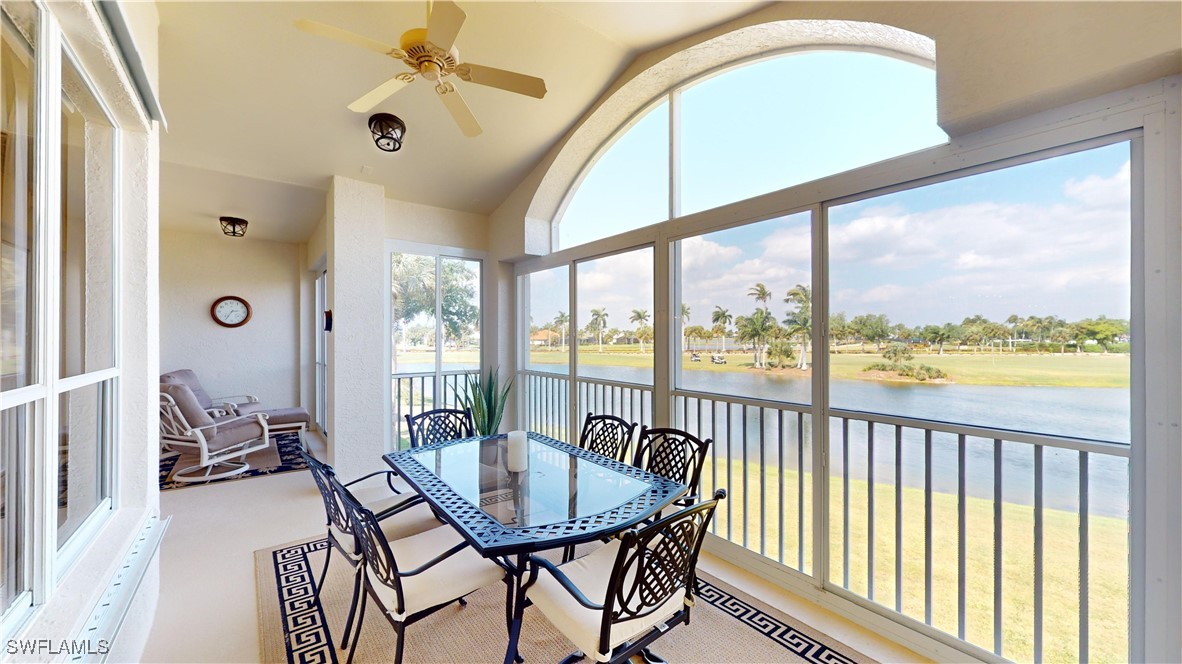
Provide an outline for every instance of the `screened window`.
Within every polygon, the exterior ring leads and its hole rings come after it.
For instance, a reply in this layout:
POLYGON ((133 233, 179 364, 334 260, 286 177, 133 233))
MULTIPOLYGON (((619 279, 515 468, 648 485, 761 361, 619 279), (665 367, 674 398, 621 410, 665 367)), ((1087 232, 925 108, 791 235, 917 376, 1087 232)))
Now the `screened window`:
POLYGON ((945 142, 948 138, 936 124, 936 86, 934 70, 885 56, 862 52, 814 51, 793 53, 746 65, 691 83, 673 92, 675 122, 670 122, 669 100, 657 105, 632 126, 625 127, 608 149, 588 167, 558 221, 558 245, 568 248, 675 217, 690 214, 839 173, 945 142), (670 160, 670 146, 676 146, 679 158, 670 160))

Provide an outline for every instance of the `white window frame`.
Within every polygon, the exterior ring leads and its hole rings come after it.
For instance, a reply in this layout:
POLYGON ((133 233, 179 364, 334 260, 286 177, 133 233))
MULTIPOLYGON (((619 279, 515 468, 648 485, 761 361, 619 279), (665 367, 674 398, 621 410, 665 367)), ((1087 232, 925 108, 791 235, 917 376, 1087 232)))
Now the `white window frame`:
POLYGON ((35 247, 34 316, 38 332, 35 349, 36 364, 30 385, 0 393, 0 411, 27 404, 32 410, 29 425, 32 431, 26 462, 27 535, 24 552, 29 570, 29 589, 17 597, 0 622, 0 633, 15 634, 44 605, 119 507, 119 428, 122 412, 117 393, 122 364, 120 337, 122 257, 121 253, 122 129, 82 62, 63 37, 63 28, 50 4, 31 2, 37 16, 35 104, 37 140, 35 149, 34 236, 35 247), (61 192, 61 116, 62 69, 72 65, 89 90, 112 129, 110 213, 112 262, 111 267, 112 367, 60 378, 61 192), (96 475, 106 494, 66 541, 59 544, 57 532, 59 397, 65 392, 98 384, 104 408, 100 413, 102 460, 96 475))
MULTIPOLYGON (((670 268, 676 240, 812 209, 814 321, 827 321, 827 210, 830 205, 915 187, 1125 140, 1131 140, 1132 245, 1130 334, 1138 341, 1131 354, 1130 585, 1129 657, 1133 661, 1180 661, 1182 656, 1177 627, 1182 620, 1182 516, 1176 507, 1182 503, 1182 372, 1182 251, 1182 229, 1172 215, 1182 206, 1176 184, 1182 176, 1182 129, 1177 120, 1182 104, 1182 76, 1173 76, 957 138, 953 142, 723 206, 648 226, 518 263, 514 272, 520 297, 524 275, 595 257, 655 244, 656 339, 665 339, 665 351, 656 357, 653 408, 654 425, 668 425, 674 377, 668 350, 675 347, 676 326, 668 315, 677 279, 670 268)), ((908 625, 888 615, 887 611, 828 588, 826 482, 813 482, 813 574, 803 575, 711 535, 706 548, 719 552, 761 576, 929 656, 944 659, 971 655, 988 661, 999 659, 993 654, 922 625, 908 625)), ((826 354, 819 354, 814 362, 813 417, 820 418, 828 412, 826 354)), ((813 472, 829 473, 825 458, 828 427, 813 427, 813 472)), ((518 307, 518 369, 529 348, 519 331, 528 329, 528 313, 518 307)), ((814 325, 812 347, 827 348, 826 325, 814 325)), ((572 307, 577 276, 571 272, 572 307)))
MULTIPOLYGON (((477 296, 480 303, 480 326, 481 331, 480 366, 482 370, 489 355, 486 342, 489 317, 485 305, 485 295, 489 279, 496 276, 490 273, 491 267, 487 252, 401 240, 389 240, 385 241, 385 253, 383 323, 388 335, 392 322, 391 300, 389 294, 393 253, 405 253, 435 258, 436 280, 436 293, 435 330, 437 350, 433 372, 436 379, 436 390, 439 386, 439 378, 442 374, 442 347, 441 282, 440 277, 441 259, 451 258, 480 262, 480 288, 477 296)), ((388 452, 395 450, 392 437, 393 421, 391 385, 392 375, 388 373, 392 362, 392 348, 389 342, 383 344, 384 405, 384 449, 388 452)))

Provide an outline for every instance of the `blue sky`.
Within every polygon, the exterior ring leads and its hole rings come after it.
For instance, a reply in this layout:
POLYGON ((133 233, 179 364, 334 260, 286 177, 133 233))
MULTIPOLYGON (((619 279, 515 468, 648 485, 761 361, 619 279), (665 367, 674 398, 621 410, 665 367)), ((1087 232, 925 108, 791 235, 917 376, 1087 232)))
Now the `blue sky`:
MULTIPOLYGON (((954 322, 978 313, 998 321, 1012 315, 1056 315, 1070 320, 1101 315, 1123 318, 1129 316, 1129 146, 1123 143, 836 207, 830 210, 831 310, 849 314, 881 313, 908 325, 954 322)), ((689 88, 682 94, 683 213, 706 209, 945 142, 935 122, 935 75, 931 70, 881 56, 854 53, 817 52, 769 60, 722 74, 689 88)), ((802 213, 683 241, 683 288, 693 324, 707 325, 715 304, 736 315, 751 313, 755 304, 746 291, 758 280, 774 291, 773 310, 781 319, 788 307, 780 302, 790 287, 810 281, 810 219, 802 213)), ((559 229, 565 247, 667 218, 668 109, 663 103, 628 131, 603 155, 575 195, 559 229)), ((580 319, 585 325, 591 307, 608 307, 610 326, 627 328, 631 308, 652 309, 651 249, 580 266, 580 319)), ((534 323, 544 322, 567 307, 564 288, 534 288, 534 323)), ((554 275, 538 275, 534 283, 550 281, 554 275)))

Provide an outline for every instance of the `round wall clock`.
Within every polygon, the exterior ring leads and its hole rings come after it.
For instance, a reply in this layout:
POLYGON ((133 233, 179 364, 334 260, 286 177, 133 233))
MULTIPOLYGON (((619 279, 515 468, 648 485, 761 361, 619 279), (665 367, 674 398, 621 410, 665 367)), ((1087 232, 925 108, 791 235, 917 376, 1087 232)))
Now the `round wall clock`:
POLYGON ((211 316, 215 322, 224 327, 233 328, 244 326, 250 319, 252 314, 251 306, 245 299, 235 296, 225 296, 216 300, 212 305, 210 311, 211 316))

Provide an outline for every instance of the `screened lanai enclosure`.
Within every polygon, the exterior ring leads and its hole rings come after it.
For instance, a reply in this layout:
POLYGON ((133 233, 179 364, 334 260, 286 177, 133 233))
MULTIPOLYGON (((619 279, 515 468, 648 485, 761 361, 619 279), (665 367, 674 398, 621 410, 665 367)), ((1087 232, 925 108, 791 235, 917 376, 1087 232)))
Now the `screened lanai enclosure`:
MULTIPOLYGON (((1139 446, 1136 368, 1145 351, 1139 260, 1147 240, 1138 201, 1144 185, 1144 118, 1133 112, 1117 124, 1053 113, 1041 118, 1037 137, 1022 127, 998 129, 952 145, 935 124, 935 74, 930 68, 871 52, 791 52, 689 82, 655 99, 604 145, 566 195, 554 234, 555 252, 516 264, 515 371, 499 368, 515 380, 515 425, 573 443, 587 413, 616 415, 648 426, 675 426, 712 442, 700 493, 728 489, 707 546, 763 576, 848 615, 853 606, 982 658, 1028 661, 1119 661, 1129 659, 1135 534, 1133 465, 1139 446), (713 140, 722 125, 735 133, 730 141, 713 140), (808 89, 807 99, 782 91, 808 89)), ((395 247, 392 309, 416 312, 392 315, 392 441, 406 441, 402 416, 453 401, 463 376, 482 367, 478 327, 457 328, 457 302, 470 302, 479 321, 480 270, 463 254, 429 256, 395 247), (414 289, 433 296, 412 306, 414 289)))

